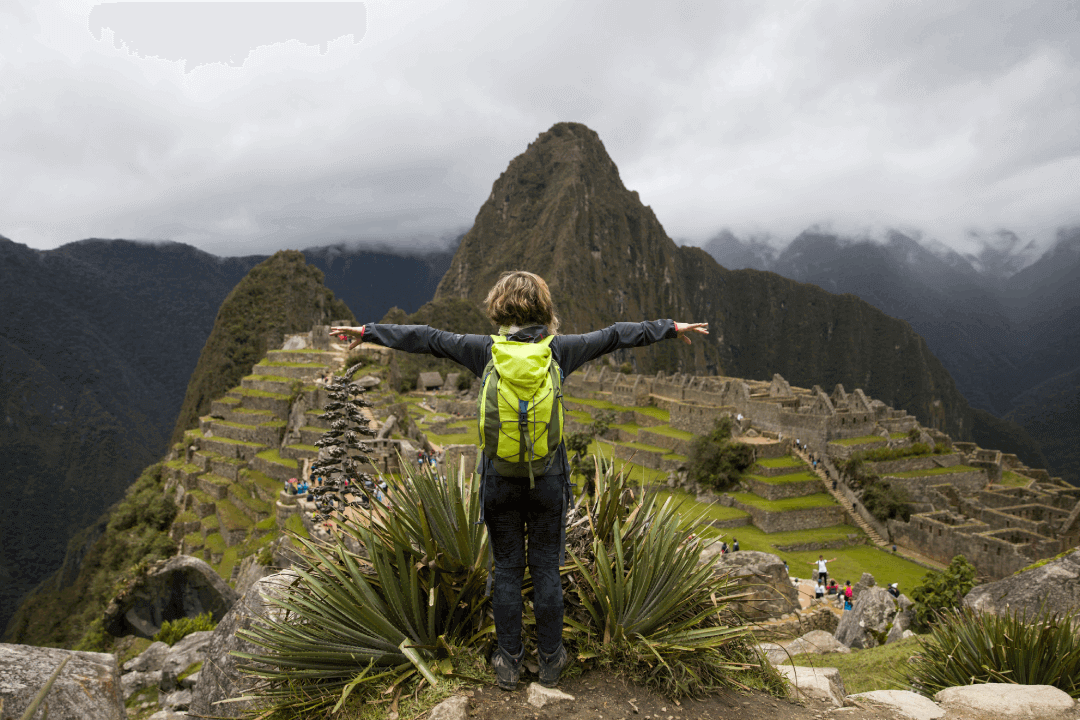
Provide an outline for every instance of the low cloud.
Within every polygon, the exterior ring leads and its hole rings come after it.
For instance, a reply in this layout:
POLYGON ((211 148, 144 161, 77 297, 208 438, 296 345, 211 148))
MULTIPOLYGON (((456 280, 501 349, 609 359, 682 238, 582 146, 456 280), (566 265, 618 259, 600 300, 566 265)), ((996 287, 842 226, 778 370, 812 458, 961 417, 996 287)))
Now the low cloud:
POLYGON ((494 2, 192 3, 39 3, 0 12, 0 123, 0 234, 37 247, 52 247, 88 236, 178 240, 228 255, 346 241, 433 245, 469 227, 499 174, 536 136, 560 120, 584 122, 599 133, 627 185, 652 207, 671 237, 700 244, 722 228, 784 240, 817 223, 850 231, 899 226, 965 251, 975 243, 970 233, 1010 228, 1024 239, 1050 238, 1057 227, 1080 221, 1080 43, 1076 6, 1067 2, 896 3, 812 2, 622 4, 494 2))

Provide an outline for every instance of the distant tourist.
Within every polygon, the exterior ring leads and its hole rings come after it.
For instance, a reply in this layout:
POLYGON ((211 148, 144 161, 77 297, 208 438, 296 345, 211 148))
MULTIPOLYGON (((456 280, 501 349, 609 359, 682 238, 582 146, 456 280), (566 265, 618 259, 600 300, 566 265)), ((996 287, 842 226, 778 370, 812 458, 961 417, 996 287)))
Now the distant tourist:
POLYGON ((846 580, 843 591, 845 602, 845 610, 851 609, 852 604, 853 600, 853 589, 851 585, 850 580, 846 580))
POLYGON ((898 587, 898 583, 893 583, 886 589, 894 598, 898 598, 900 594, 898 587))
POLYGON ((739 551, 740 547, 739 542, 737 538, 733 538, 732 551, 735 552, 739 551))
POLYGON ((816 569, 818 578, 821 582, 826 582, 828 578, 827 563, 835 561, 837 558, 833 558, 829 560, 824 559, 823 555, 819 555, 819 559, 816 561, 810 561, 810 565, 816 565, 816 569))
POLYGON ((722 555, 727 554, 729 549, 727 544, 726 541, 721 541, 720 551, 722 555))

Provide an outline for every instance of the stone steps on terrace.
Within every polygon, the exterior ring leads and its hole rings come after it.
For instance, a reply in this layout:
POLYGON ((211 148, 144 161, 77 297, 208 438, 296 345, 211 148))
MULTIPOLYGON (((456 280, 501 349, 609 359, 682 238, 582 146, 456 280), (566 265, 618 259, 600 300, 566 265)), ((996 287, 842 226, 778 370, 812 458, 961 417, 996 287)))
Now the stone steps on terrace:
POLYGON ((247 424, 215 419, 210 416, 205 416, 200 419, 200 427, 203 431, 205 437, 221 438, 269 446, 279 444, 285 427, 285 422, 277 419, 273 419, 264 424, 247 424))
POLYGON ((323 351, 311 349, 301 350, 269 350, 266 355, 266 361, 273 363, 282 362, 289 363, 318 364, 325 367, 336 364, 335 353, 328 351, 323 351))
POLYGON ((301 381, 282 376, 272 375, 258 375, 255 374, 244 377, 241 381, 241 387, 248 390, 253 390, 291 397, 291 395, 294 383, 301 381))
POLYGON ((250 389, 242 386, 228 391, 228 396, 238 398, 239 406, 246 409, 259 410, 267 410, 271 412, 279 419, 287 419, 289 413, 291 394, 287 393, 268 392, 250 389))
POLYGON ((231 501, 224 498, 216 503, 217 515, 220 525, 220 533, 227 546, 233 546, 242 543, 246 538, 248 533, 253 527, 255 522, 231 501))
POLYGON ((239 483, 234 483, 228 489, 228 499, 255 523, 270 517, 272 505, 252 495, 250 490, 239 483))
POLYGON ((234 482, 230 479, 210 473, 199 476, 198 484, 198 488, 204 493, 216 502, 225 499, 228 493, 228 487, 234 482))
POLYGON ((212 452, 227 458, 236 458, 249 462, 260 452, 267 448, 267 444, 248 442, 221 437, 207 437, 203 436, 198 443, 201 450, 212 452))
POLYGON ((282 483, 293 477, 298 477, 300 467, 295 459, 282 457, 277 449, 269 449, 259 453, 251 462, 251 468, 267 477, 282 483))
POLYGON ((268 503, 272 506, 277 499, 278 494, 281 490, 283 481, 279 481, 255 470, 249 468, 241 471, 240 476, 240 481, 252 489, 253 494, 260 499, 268 503))
POLYGON ((319 448, 310 445, 300 444, 295 444, 291 445, 287 445, 281 448, 280 453, 281 457, 301 461, 307 459, 315 460, 318 456, 319 448))
POLYGON ((227 422, 256 426, 277 421, 282 423, 285 419, 280 417, 270 410, 245 408, 238 405, 232 406, 224 412, 218 413, 211 413, 215 418, 219 417, 227 422))
POLYGON ((305 445, 314 446, 314 443, 320 439, 326 431, 326 429, 317 427, 307 426, 300 428, 301 444, 305 445))
POLYGON ((791 451, 811 466, 811 471, 820 477, 826 489, 847 512, 847 516, 851 518, 855 523, 870 539, 872 543, 880 547, 885 547, 889 543, 856 512, 852 510, 848 510, 849 506, 847 500, 838 489, 834 490, 832 486, 832 480, 828 476, 820 462, 818 467, 814 469, 806 452, 800 450, 793 445, 791 451))
POLYGON ((327 371, 327 365, 320 363, 288 363, 268 362, 264 360, 254 366, 252 370, 253 375, 264 376, 273 376, 310 382, 327 371))

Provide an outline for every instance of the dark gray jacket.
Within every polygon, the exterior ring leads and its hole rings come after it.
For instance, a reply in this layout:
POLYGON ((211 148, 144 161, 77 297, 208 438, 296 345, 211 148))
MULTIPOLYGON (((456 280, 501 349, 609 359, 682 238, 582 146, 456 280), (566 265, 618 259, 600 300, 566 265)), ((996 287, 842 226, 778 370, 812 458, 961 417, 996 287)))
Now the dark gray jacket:
MULTIPOLYGON (((412 353, 422 353, 453 360, 480 377, 491 357, 492 339, 490 335, 456 334, 421 325, 365 324, 363 337, 364 341, 412 353)), ((618 349, 650 345, 664 339, 677 337, 674 320, 656 320, 635 323, 619 322, 601 330, 575 335, 556 335, 551 342, 552 356, 566 377, 585 363, 618 349)), ((540 325, 519 330, 511 339, 528 342, 534 342, 544 337, 547 330, 540 325)))

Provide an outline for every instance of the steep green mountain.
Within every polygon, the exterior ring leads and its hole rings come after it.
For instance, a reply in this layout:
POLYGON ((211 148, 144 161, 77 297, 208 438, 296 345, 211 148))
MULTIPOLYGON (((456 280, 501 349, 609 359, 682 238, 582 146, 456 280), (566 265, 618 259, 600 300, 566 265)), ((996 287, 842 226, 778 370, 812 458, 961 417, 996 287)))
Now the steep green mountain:
POLYGON ((280 251, 252 269, 229 294, 223 303, 191 377, 170 443, 178 442, 186 430, 197 426, 199 416, 208 414, 211 401, 240 383, 269 348, 280 347, 285 334, 308 331, 316 324, 328 325, 339 321, 356 322, 353 314, 323 283, 323 272, 305 262, 304 255, 297 251, 280 251))
POLYGON ((552 288, 565 332, 582 332, 617 321, 668 317, 684 321, 709 321, 713 335, 689 348, 673 342, 621 354, 640 372, 675 371, 766 379, 778 371, 794 385, 862 387, 871 396, 915 414, 926 425, 942 429, 958 439, 971 437, 972 412, 947 372, 907 323, 892 318, 852 295, 841 296, 767 272, 725 270, 701 249, 675 246, 652 211, 622 184, 618 170, 595 132, 581 124, 559 123, 538 137, 498 178, 439 286, 435 298, 463 298, 479 304, 502 270, 525 269, 542 274, 552 288))
MULTIPOLYGON (((167 535, 178 508, 163 494, 164 474, 171 466, 151 465, 152 457, 136 482, 120 493, 123 498, 86 530, 72 538, 60 569, 37 587, 19 606, 4 635, 11 642, 71 646, 80 640, 114 593, 117 581, 136 564, 176 553, 178 544, 167 535)), ((313 325, 343 319, 353 322, 351 313, 323 284, 321 271, 307 264, 298 251, 282 251, 252 268, 225 298, 192 375, 186 400, 194 410, 204 392, 217 399, 252 371, 252 366, 266 354, 267 347, 279 347, 286 333, 308 331, 313 325)), ((198 414, 208 414, 208 406, 198 414)))

